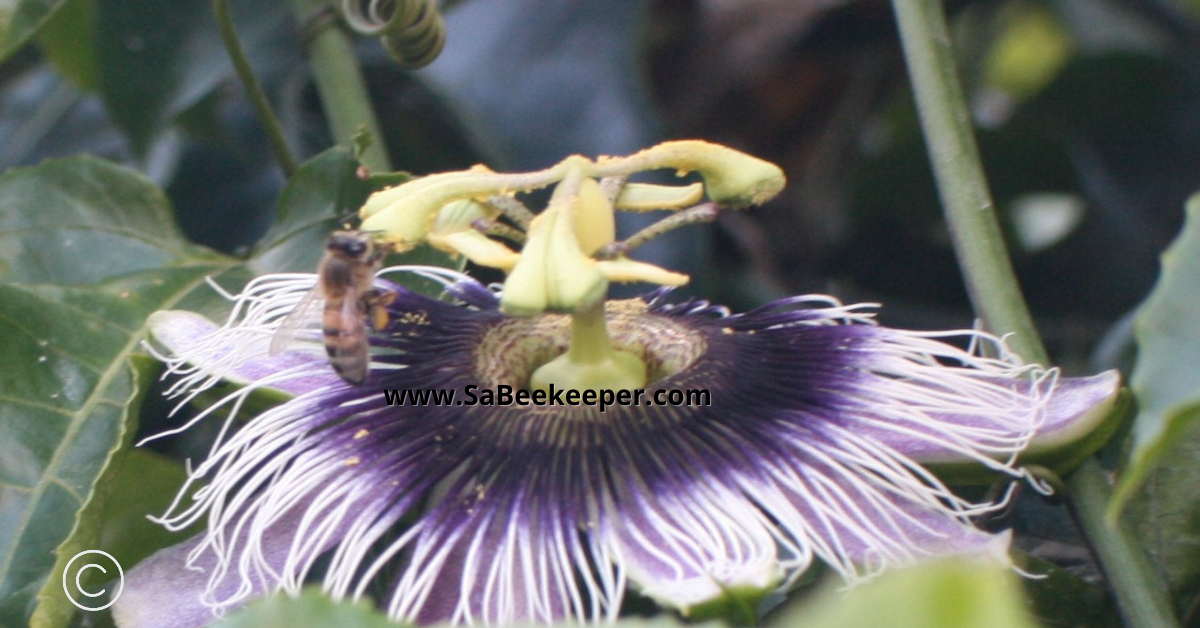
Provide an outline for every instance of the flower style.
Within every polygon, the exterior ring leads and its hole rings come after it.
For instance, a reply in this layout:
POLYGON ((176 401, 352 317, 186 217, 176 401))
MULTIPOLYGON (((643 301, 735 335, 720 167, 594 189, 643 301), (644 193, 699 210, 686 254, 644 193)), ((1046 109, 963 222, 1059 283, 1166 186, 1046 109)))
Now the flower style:
POLYGON ((1005 560, 1008 535, 980 532, 971 520, 1004 504, 957 497, 932 470, 968 467, 999 477, 1028 477, 1017 457, 1067 446, 1092 432, 1109 412, 1120 384, 1114 372, 1078 379, 1019 360, 1000 339, 976 330, 936 333, 896 330, 874 324, 870 305, 844 305, 828 296, 795 296, 740 315, 698 299, 672 304, 666 287, 637 300, 605 301, 608 282, 640 280, 673 287, 688 278, 626 257, 635 244, 679 224, 712 217, 712 207, 761 203, 784 185, 777 166, 701 142, 673 142, 624 158, 590 160, 576 156, 538 174, 504 175, 480 169, 437 175, 379 192, 363 207, 363 229, 379 231, 381 243, 404 250, 425 242, 508 272, 504 285, 490 288, 451 270, 423 267, 385 268, 374 281, 388 324, 370 334, 368 376, 356 386, 336 376, 322 347, 322 316, 306 315, 294 343, 276 356, 269 350, 285 318, 291 320, 319 279, 311 274, 270 275, 253 280, 236 299, 230 320, 222 328, 191 312, 159 312, 150 323, 171 373, 181 376, 171 393, 188 401, 225 378, 245 385, 195 418, 228 406, 231 415, 209 457, 192 470, 189 485, 205 484, 185 502, 186 486, 162 522, 175 530, 206 518, 207 531, 133 568, 113 614, 122 628, 190 628, 265 591, 298 589, 307 578, 319 577, 334 597, 376 596, 392 617, 421 624, 602 621, 616 618, 627 586, 686 614, 732 596, 749 601, 789 587, 817 560, 852 582, 929 555, 982 551, 1005 560), (504 385, 516 390, 646 390, 707 390, 709 405, 534 405, 477 403, 504 385), (661 226, 617 242, 611 220, 614 209, 676 209, 661 226), (631 170, 663 167, 700 171, 705 183, 674 188, 626 183, 631 170), (253 390, 275 388, 291 397, 232 432, 233 418, 253 390), (536 216, 510 206, 514 191, 557 185, 546 209, 536 216), (519 253, 486 237, 502 213, 524 245, 519 253), (406 272, 440 284, 446 299, 426 297, 394 279, 406 272), (404 391, 455 393, 449 403, 394 403, 404 391), (706 193, 711 203, 689 208, 706 193))

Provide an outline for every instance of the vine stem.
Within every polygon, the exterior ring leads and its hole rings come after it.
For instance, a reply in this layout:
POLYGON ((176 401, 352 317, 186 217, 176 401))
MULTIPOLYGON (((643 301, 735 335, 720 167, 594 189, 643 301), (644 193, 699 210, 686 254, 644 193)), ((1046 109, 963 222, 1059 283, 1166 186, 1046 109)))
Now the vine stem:
POLYGON ((992 330, 1007 335, 1008 344, 1026 360, 1046 364, 1048 358, 1019 288, 1007 252, 977 148, 969 115, 957 73, 949 34, 940 0, 893 0, 914 92, 948 226, 972 302, 976 310, 992 330))
MULTIPOLYGON (((1006 336, 1013 350, 1027 360, 1047 364, 1049 360, 1022 295, 1006 249, 973 134, 970 117, 956 69, 951 40, 941 0, 892 0, 915 98, 952 241, 975 309, 992 331, 1006 336)), ((1110 524, 1104 517, 1110 489, 1108 478, 1096 458, 1090 458, 1066 478, 1074 516, 1096 554, 1128 625, 1134 628, 1179 628, 1164 584, 1150 565, 1144 552, 1120 524, 1110 524)))
POLYGON ((1071 505, 1073 513, 1084 529, 1089 543, 1104 569, 1105 574, 1113 588, 1127 623, 1136 628, 1178 628, 1179 624, 1167 594, 1169 590, 1151 566, 1145 553, 1121 523, 1112 524, 1107 517, 1107 504, 1112 492, 1108 476, 1094 457, 1087 460, 1066 479, 1071 492, 1071 505))
POLYGON ((290 151, 281 125, 262 86, 252 68, 238 37, 229 9, 229 0, 213 0, 214 14, 224 45, 236 72, 256 112, 257 117, 267 134, 270 147, 286 176, 290 177, 297 167, 297 163, 290 151))
POLYGON ((384 137, 369 96, 366 83, 348 35, 339 29, 324 25, 310 30, 311 21, 331 9, 325 0, 291 0, 303 33, 310 33, 307 43, 307 52, 317 90, 321 100, 335 141, 350 142, 354 136, 365 130, 372 140, 360 154, 361 162, 372 172, 390 172, 392 167, 384 142, 384 137))

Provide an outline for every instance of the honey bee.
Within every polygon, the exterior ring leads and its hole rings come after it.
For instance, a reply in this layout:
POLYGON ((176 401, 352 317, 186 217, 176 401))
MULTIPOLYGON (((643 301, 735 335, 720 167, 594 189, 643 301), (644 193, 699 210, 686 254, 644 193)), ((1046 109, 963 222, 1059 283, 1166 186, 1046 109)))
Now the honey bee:
POLYGON ((321 317, 323 343, 334 371, 345 381, 359 386, 365 381, 369 366, 369 347, 366 327, 368 322, 378 332, 390 322, 386 306, 394 300, 396 294, 375 288, 373 284, 375 274, 387 250, 377 245, 367 233, 359 231, 335 231, 327 240, 324 255, 318 267, 317 285, 290 313, 272 339, 270 350, 271 355, 281 352, 290 341, 295 332, 310 316, 311 304, 324 301, 321 317))

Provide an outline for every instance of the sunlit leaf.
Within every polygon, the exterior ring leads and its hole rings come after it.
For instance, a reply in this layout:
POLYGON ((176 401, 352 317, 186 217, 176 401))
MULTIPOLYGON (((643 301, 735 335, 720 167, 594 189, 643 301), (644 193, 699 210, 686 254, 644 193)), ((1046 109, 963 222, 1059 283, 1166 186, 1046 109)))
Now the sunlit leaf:
POLYGON ((1196 356, 1200 355, 1200 194, 1187 201, 1187 217, 1183 230, 1174 243, 1163 253, 1161 277, 1137 314, 1136 329, 1138 356, 1130 385, 1140 406, 1132 429, 1133 451, 1115 490, 1110 512, 1115 515, 1134 493, 1167 450, 1178 442, 1187 425, 1200 415, 1200 369, 1196 368, 1196 356))
POLYGON ((388 620, 386 616, 373 609, 369 603, 336 602, 317 589, 306 589, 296 598, 280 595, 271 596, 251 603, 214 625, 213 628, 294 628, 298 626, 309 628, 394 628, 398 625, 388 620))
POLYGON ((1006 566, 960 557, 941 560, 890 572, 847 592, 829 589, 819 596, 767 623, 777 628, 872 628, 908 626, 925 628, 1030 628, 1036 626, 1025 609, 1016 575, 1006 566))

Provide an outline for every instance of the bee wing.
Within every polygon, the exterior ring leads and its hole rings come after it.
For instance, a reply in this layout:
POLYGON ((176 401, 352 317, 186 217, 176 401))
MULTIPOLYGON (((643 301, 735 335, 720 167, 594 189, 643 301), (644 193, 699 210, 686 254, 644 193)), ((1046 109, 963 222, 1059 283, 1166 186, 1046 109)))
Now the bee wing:
POLYGON ((356 287, 351 286, 347 289, 340 313, 341 319, 338 333, 345 342, 330 343, 326 335, 326 348, 330 355, 330 362, 336 372, 346 381, 354 385, 361 385, 367 376, 370 357, 362 295, 356 287))
POLYGON ((320 320, 323 303, 319 287, 315 287, 304 295, 298 303, 284 319, 277 330, 272 336, 267 355, 274 356, 286 350, 295 338, 298 331, 305 327, 307 322, 314 319, 320 320))
POLYGON ((360 341, 363 346, 367 346, 366 333, 366 323, 365 319, 366 313, 363 307, 363 293, 355 286, 348 286, 342 306, 341 312, 343 323, 350 337, 356 339, 356 346, 360 341))

